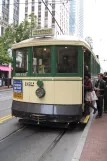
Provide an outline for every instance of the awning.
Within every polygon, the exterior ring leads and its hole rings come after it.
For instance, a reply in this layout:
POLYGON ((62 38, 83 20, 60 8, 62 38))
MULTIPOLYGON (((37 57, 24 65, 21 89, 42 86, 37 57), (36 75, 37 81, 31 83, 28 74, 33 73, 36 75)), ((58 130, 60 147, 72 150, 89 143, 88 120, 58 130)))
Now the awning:
POLYGON ((0 70, 3 71, 8 71, 8 72, 12 70, 12 68, 4 66, 0 66, 0 70))

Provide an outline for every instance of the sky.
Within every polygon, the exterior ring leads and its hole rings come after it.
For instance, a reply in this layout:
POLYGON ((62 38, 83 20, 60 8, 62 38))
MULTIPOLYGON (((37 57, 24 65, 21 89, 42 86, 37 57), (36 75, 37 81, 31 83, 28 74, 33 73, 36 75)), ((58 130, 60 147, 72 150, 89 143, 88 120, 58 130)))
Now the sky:
POLYGON ((85 6, 84 23, 84 37, 91 36, 93 40, 93 50, 97 56, 98 54, 99 56, 100 64, 104 71, 107 71, 107 53, 106 49, 107 43, 107 22, 106 18, 107 12, 107 0, 84 0, 85 6))

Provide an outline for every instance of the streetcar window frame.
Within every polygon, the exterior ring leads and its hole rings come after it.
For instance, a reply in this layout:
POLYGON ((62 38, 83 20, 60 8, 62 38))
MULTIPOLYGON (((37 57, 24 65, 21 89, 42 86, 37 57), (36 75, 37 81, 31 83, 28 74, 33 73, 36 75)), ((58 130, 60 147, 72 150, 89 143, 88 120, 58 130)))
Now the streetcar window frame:
POLYGON ((39 77, 37 76, 42 77, 52 77, 57 76, 61 77, 65 76, 70 77, 78 76, 82 76, 82 65, 83 53, 82 48, 81 46, 71 45, 48 45, 44 46, 30 46, 26 47, 28 51, 28 71, 27 75, 23 75, 21 74, 17 75, 15 71, 16 61, 16 56, 15 51, 19 49, 22 49, 20 48, 14 49, 13 52, 13 76, 18 77, 16 76, 23 77, 30 76, 30 77, 32 76, 39 77), (67 46, 76 47, 78 52, 78 72, 76 73, 57 73, 57 69, 56 71, 57 65, 57 58, 56 47, 58 47, 59 46, 65 47, 67 46), (33 47, 40 48, 50 48, 50 54, 51 58, 50 62, 51 72, 49 73, 33 73, 32 67, 33 63, 33 50, 32 52, 33 47))
MULTIPOLYGON (((79 60, 78 59, 79 55, 78 46, 66 45, 57 45, 56 48, 56 66, 57 66, 56 70, 56 74, 59 75, 67 75, 65 74, 69 75, 72 75, 77 74, 75 75, 79 74, 79 60), (58 66, 59 62, 58 61, 58 56, 60 55, 57 55, 57 48, 64 48, 66 50, 68 48, 72 48, 73 49, 74 48, 76 50, 77 54, 77 72, 58 72, 58 66)), ((70 55, 70 53, 67 54, 70 55)), ((59 54, 60 54, 60 53, 59 52, 59 54)))
POLYGON ((47 76, 51 76, 52 74, 52 53, 51 55, 52 51, 52 50, 51 46, 53 45, 47 45, 45 46, 32 46, 31 49, 31 76, 38 76, 42 77, 42 76, 46 77, 47 76), (50 72, 48 73, 33 73, 33 68, 32 70, 33 64, 33 48, 49 48, 50 50, 50 72))
POLYGON ((13 58, 13 76, 18 77, 16 76, 23 77, 21 76, 25 77, 29 75, 29 54, 28 47, 24 47, 22 48, 18 48, 13 50, 12 54, 13 58), (27 71, 25 72, 16 72, 16 57, 17 59, 16 54, 17 54, 16 51, 21 50, 23 50, 24 49, 28 52, 26 53, 27 59, 27 71))

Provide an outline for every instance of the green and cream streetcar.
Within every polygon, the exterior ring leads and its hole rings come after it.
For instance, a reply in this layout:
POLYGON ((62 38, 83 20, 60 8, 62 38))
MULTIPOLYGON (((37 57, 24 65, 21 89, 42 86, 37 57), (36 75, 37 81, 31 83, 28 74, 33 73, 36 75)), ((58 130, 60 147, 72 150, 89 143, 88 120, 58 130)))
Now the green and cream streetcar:
POLYGON ((45 37, 38 38, 31 38, 13 45, 13 76, 13 98, 12 111, 12 115, 16 117, 22 118, 26 120, 32 120, 36 123, 42 123, 57 122, 64 123, 79 122, 82 117, 84 98, 83 93, 84 90, 82 85, 84 80, 84 66, 87 65, 93 79, 97 74, 100 70, 100 66, 98 61, 88 44, 82 41, 78 40, 74 40, 69 36, 61 36, 56 38, 54 37, 45 37))

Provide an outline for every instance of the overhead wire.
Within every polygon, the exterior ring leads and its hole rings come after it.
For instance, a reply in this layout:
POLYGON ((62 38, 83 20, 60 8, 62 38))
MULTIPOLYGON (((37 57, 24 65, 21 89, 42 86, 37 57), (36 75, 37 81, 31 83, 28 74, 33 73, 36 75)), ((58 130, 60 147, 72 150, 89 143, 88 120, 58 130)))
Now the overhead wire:
MULTIPOLYGON (((24 3, 18 2, 12 3, 8 3, 2 4, 4 3, 0 4, 1 5, 6 5, 4 4, 9 5, 21 4, 19 5, 24 4, 32 4, 37 3, 38 4, 43 3, 42 0, 40 1, 42 2, 33 2, 35 1, 31 2, 22 2, 24 3)), ((60 1, 55 1, 55 4, 67 3, 73 0, 66 0, 62 2, 60 1)), ((52 1, 48 1, 47 4, 52 4, 52 1)))

